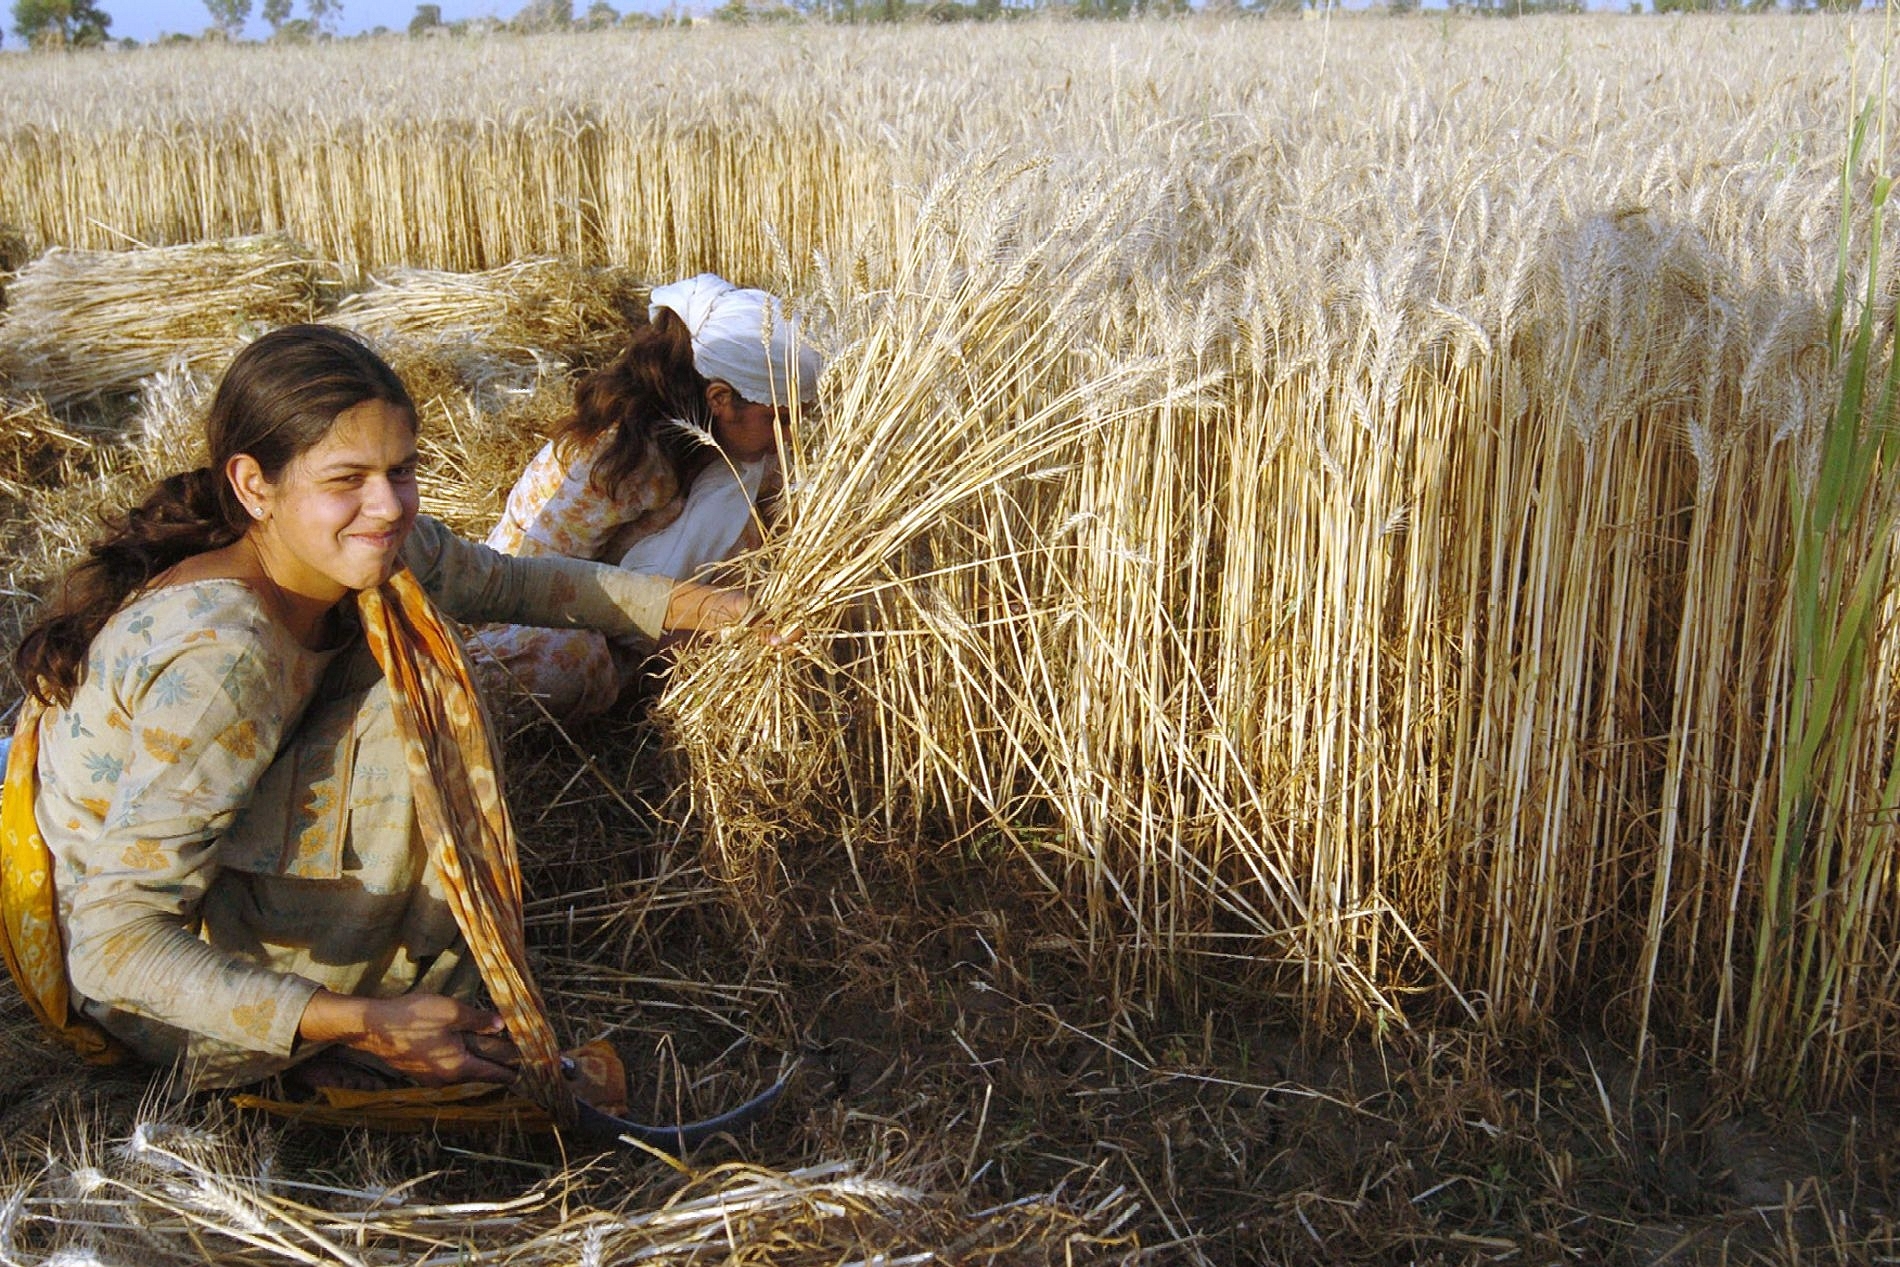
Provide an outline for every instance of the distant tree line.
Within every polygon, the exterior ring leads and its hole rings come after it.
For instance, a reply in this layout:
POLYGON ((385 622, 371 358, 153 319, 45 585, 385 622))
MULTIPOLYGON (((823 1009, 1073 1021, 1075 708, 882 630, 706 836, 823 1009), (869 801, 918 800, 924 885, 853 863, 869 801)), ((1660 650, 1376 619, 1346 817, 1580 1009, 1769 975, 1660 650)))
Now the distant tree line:
MULTIPOLYGON (((11 7, 13 34, 33 48, 94 48, 108 43, 112 17, 93 0, 13 0, 11 7)), ((273 38, 292 40, 332 35, 343 7, 342 0, 303 0, 304 17, 292 17, 296 0, 261 0, 260 16, 270 25, 273 38)), ((241 39, 252 12, 253 0, 203 0, 212 22, 205 34, 214 38, 241 39)), ((191 38, 183 34, 167 38, 191 38)))
MULTIPOLYGON (((260 16, 270 26, 273 39, 286 40, 309 39, 332 34, 343 7, 341 0, 304 0, 305 17, 293 17, 293 0, 261 0, 260 16)), ((204 0, 213 24, 210 30, 232 41, 242 38, 252 12, 252 0, 204 0)))
POLYGON ((14 32, 34 47, 91 47, 105 44, 112 19, 110 15, 88 0, 15 0, 12 8, 14 32))
MULTIPOLYGON (((993 20, 1032 14, 1060 13, 1083 18, 1114 19, 1187 13, 1190 0, 723 0, 710 16, 731 23, 813 20, 852 23, 872 22, 993 20)), ((686 20, 689 0, 676 0, 667 14, 618 10, 610 0, 590 0, 577 15, 575 0, 531 0, 509 20, 444 21, 440 3, 419 3, 406 31, 416 38, 495 32, 597 31, 619 26, 650 25, 686 20)), ((108 43, 112 17, 93 0, 12 0, 13 32, 31 47, 61 49, 97 47, 108 43)), ((1627 0, 1630 11, 1760 13, 1788 10, 1842 12, 1884 8, 1889 0, 1627 0)), ((343 9, 342 0, 301 0, 303 13, 294 17, 297 0, 257 0, 256 12, 270 26, 271 40, 294 42, 333 37, 343 9)), ((1541 13, 1582 12, 1586 0, 1449 0, 1452 12, 1504 17, 1541 13)), ((244 38, 255 0, 203 0, 211 21, 204 37, 227 40, 244 38)), ((1208 12, 1238 15, 1288 13, 1339 6, 1336 0, 1200 0, 1208 12)), ((1402 14, 1418 11, 1420 0, 1382 0, 1385 11, 1402 14)), ((182 33, 167 39, 190 40, 182 33)), ((380 26, 372 35, 389 34, 380 26)))

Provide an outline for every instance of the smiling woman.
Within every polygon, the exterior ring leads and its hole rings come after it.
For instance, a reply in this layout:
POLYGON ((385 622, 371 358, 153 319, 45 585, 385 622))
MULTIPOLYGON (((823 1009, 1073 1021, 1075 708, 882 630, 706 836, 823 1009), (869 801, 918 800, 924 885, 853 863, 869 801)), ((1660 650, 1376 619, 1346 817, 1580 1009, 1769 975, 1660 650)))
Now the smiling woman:
POLYGON ((407 411, 382 401, 366 401, 339 414, 326 438, 294 462, 281 483, 272 485, 254 459, 238 454, 227 474, 265 529, 246 539, 277 557, 279 582, 302 599, 334 604, 348 591, 381 585, 396 568, 401 545, 417 515, 415 419, 407 411))
POLYGON ((462 541, 417 512, 415 411, 403 384, 369 348, 335 328, 297 325, 265 335, 240 353, 221 382, 206 425, 210 464, 164 481, 93 546, 22 642, 15 665, 31 693, 9 758, 5 796, 4 946, 9 963, 41 1018, 91 1052, 119 1046, 153 1062, 182 1062, 193 1085, 237 1085, 301 1063, 333 1046, 378 1069, 423 1081, 515 1081, 517 1070, 468 1038, 508 1030, 537 1068, 552 1068, 554 1050, 520 951, 520 880, 507 815, 499 803, 495 752, 460 649, 434 605, 462 619, 551 623, 652 640, 683 612, 727 610, 710 592, 575 559, 516 559, 462 541), (502 1015, 469 1003, 485 983, 502 1015))

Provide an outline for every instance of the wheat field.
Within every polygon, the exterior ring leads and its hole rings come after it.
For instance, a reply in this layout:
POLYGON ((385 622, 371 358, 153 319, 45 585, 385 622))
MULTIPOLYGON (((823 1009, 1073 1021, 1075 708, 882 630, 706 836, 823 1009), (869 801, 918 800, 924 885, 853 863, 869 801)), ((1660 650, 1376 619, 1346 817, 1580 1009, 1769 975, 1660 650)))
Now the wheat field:
MULTIPOLYGON (((735 638, 688 652, 654 712, 684 790, 655 811, 750 944, 770 949, 813 902, 888 903, 879 876, 981 876, 1025 905, 973 919, 990 994, 1023 996, 1031 953, 1075 965, 1116 1049, 1157 1017, 1258 1010, 1343 1042, 1449 1032, 1535 1047, 1587 1029, 1628 1055, 1634 1087, 1685 1061, 1747 1102, 1826 1106, 1889 1086, 1900 1054, 1899 635, 1890 550, 1900 506, 1890 435, 1900 236, 1875 211, 1899 157, 1885 102, 1895 35, 1885 16, 1474 19, 1359 15, 1327 19, 830 30, 804 26, 7 59, 0 69, 0 225, 24 245, 0 324, 9 435, 53 427, 79 489, 37 504, 26 474, 13 479, 16 606, 83 534, 87 505, 177 456, 146 425, 115 450, 131 390, 163 414, 254 326, 304 313, 364 326, 431 400, 433 509, 478 532, 569 381, 641 287, 704 268, 788 294, 829 356, 821 413, 798 427, 782 528, 748 565, 767 614, 806 633, 790 657, 735 638), (152 334, 75 301, 163 251, 194 252, 152 334), (174 366, 162 322, 196 311, 203 356, 174 366)), ((1147 1240, 1187 1236, 1147 1191, 1147 1240)), ((1116 1204, 1063 1216, 1119 1229, 1116 1204)), ((1107 1232, 1090 1253, 1133 1252, 1107 1232)))

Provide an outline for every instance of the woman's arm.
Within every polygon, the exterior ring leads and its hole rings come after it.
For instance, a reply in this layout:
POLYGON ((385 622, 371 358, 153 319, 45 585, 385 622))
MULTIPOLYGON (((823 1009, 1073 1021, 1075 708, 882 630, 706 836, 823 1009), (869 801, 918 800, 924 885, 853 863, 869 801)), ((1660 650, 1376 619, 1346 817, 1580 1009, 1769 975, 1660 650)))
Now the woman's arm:
POLYGON ((742 622, 750 611, 750 599, 742 592, 633 573, 608 565, 551 556, 515 557, 461 539, 434 518, 419 517, 402 554, 405 563, 446 614, 468 623, 501 623, 592 629, 612 637, 643 636, 651 640, 670 630, 709 630, 742 622))

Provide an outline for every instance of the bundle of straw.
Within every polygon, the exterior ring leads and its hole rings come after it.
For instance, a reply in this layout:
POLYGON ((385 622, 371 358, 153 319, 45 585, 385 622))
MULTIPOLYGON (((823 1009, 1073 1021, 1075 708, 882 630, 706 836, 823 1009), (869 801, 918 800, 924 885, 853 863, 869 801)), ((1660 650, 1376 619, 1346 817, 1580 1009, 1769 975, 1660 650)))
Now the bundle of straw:
POLYGON ((361 1267, 394 1267, 398 1264, 511 1264, 517 1267, 634 1262, 767 1261, 787 1267, 848 1261, 1042 1263, 1060 1246, 1069 1262, 1116 1261, 1135 1247, 1131 1237, 1116 1234, 1137 1206, 1121 1189, 1085 1204, 1057 1192, 1025 1196, 987 1210, 913 1186, 903 1174, 867 1174, 838 1161, 780 1171, 734 1164, 688 1174, 670 1195, 650 1193, 640 1206, 600 1209, 575 1200, 585 1172, 567 1168, 536 1187, 491 1199, 440 1203, 417 1198, 411 1184, 356 1187, 270 1180, 273 1158, 226 1131, 146 1119, 116 1148, 83 1154, 61 1172, 0 1186, 0 1262, 49 1240, 60 1248, 44 1261, 119 1261, 123 1253, 155 1266, 206 1261, 239 1264, 338 1263, 361 1267))
POLYGON ((242 336, 315 316, 336 273, 282 236, 261 236, 189 245, 115 252, 53 250, 22 270, 8 290, 8 307, 0 323, 0 375, 57 406, 78 400, 130 391, 145 377, 174 364, 216 373, 238 349, 242 336))
POLYGON ((557 259, 532 259, 473 274, 414 269, 394 271, 367 290, 344 300, 328 320, 355 330, 376 342, 453 350, 458 358, 495 358, 529 365, 548 356, 585 361, 609 354, 624 339, 629 315, 643 310, 644 293, 624 270, 585 268, 557 259))
POLYGON ((127 431, 109 436, 60 423, 41 401, 0 406, 0 504, 6 511, 0 542, 8 560, 10 609, 23 616, 33 590, 61 571, 100 533, 102 517, 137 502, 156 480, 204 462, 202 418, 209 405, 212 382, 208 377, 175 365, 144 380, 127 431))
POLYGON ((421 465, 419 473, 424 509, 466 535, 480 537, 496 522, 511 487, 537 449, 571 407, 575 370, 553 355, 532 364, 519 364, 502 356, 472 355, 445 343, 404 339, 376 345, 407 386, 419 412, 421 465))

